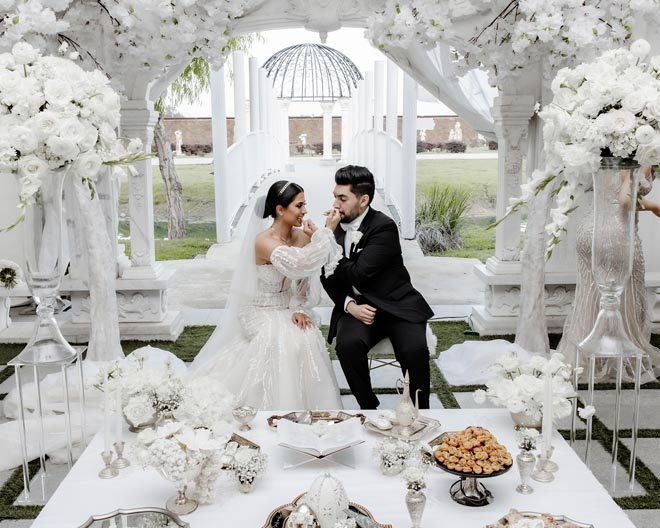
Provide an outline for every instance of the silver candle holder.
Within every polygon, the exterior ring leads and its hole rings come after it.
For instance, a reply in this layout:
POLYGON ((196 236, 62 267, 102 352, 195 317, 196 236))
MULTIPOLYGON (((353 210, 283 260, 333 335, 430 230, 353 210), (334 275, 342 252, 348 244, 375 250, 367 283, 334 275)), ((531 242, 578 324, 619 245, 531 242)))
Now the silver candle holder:
POLYGON ((118 470, 123 469, 130 466, 130 461, 123 457, 124 445, 125 445, 123 441, 118 441, 113 444, 117 457, 112 463, 112 467, 118 470))
POLYGON ((113 451, 102 451, 101 456, 105 466, 99 473, 98 476, 103 479, 107 479, 116 477, 120 473, 112 465, 113 451))
POLYGON ((538 455, 538 459, 537 463, 536 470, 532 475, 532 479, 538 482, 546 483, 554 481, 554 477, 553 473, 548 470, 547 464, 549 459, 546 453, 541 453, 543 454, 538 455))

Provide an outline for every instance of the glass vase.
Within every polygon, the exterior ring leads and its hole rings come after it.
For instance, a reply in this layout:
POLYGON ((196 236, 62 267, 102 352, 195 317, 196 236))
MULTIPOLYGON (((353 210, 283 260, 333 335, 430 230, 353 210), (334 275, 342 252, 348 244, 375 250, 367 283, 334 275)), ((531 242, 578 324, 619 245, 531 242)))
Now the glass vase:
POLYGON ((421 524, 421 520, 426 502, 426 497, 422 491, 409 489, 405 497, 405 501, 412 523, 412 528, 420 528, 421 524))
MULTIPOLYGON (((593 406, 596 362, 597 358, 616 362, 616 394, 614 416, 612 460, 612 491, 615 485, 617 464, 622 375, 624 362, 635 362, 635 397, 633 409, 633 426, 629 476, 631 490, 634 482, 636 455, 636 447, 638 428, 641 363, 645 354, 631 340, 627 334, 621 313, 621 295, 631 275, 635 240, 637 195, 640 164, 630 159, 603 157, 598 171, 593 174, 594 209, 594 226, 592 242, 592 272, 594 281, 600 293, 600 306, 594 326, 589 334, 578 346, 578 355, 588 359, 588 404, 593 406)), ((592 433, 592 416, 587 419, 585 459, 588 466, 592 433)), ((577 406, 575 401, 571 429, 571 439, 574 435, 577 406)), ((578 375, 576 370, 574 382, 577 388, 578 375)))
POLYGON ((388 458, 381 458, 380 465, 380 469, 382 474, 388 476, 393 476, 398 474, 402 472, 404 468, 404 460, 398 460, 392 461, 388 458))
POLYGON ((535 490, 528 484, 534 470, 536 459, 534 455, 528 450, 523 450, 516 456, 516 460, 521 480, 521 484, 516 487, 516 492, 523 494, 530 494, 535 490))
POLYGON ((33 201, 25 205, 24 232, 24 250, 26 282, 37 306, 37 317, 31 337, 26 346, 17 358, 24 363, 37 364, 55 364, 70 361, 76 356, 76 352, 63 336, 54 316, 57 296, 67 264, 64 260, 63 241, 63 186, 69 168, 53 170, 45 177, 33 201))

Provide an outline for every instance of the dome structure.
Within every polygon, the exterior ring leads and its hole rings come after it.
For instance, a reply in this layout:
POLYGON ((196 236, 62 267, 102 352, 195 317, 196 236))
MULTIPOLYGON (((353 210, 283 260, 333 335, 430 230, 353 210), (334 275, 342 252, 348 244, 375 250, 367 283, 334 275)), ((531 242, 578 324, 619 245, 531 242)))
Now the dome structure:
POLYGON ((299 102, 323 101, 335 101, 340 98, 350 97, 353 89, 357 88, 357 81, 362 79, 362 75, 356 66, 347 56, 332 48, 324 45, 307 43, 287 47, 273 54, 265 63, 263 67, 272 83, 277 97, 299 102))

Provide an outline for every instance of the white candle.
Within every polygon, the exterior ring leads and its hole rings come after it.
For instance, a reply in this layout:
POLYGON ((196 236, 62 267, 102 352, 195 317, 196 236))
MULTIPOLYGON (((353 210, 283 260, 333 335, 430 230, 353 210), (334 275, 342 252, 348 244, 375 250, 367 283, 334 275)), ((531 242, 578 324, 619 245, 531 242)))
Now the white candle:
POLYGON ((122 439, 122 420, 123 416, 122 409, 122 402, 121 389, 118 382, 117 384, 116 393, 116 415, 115 426, 116 424, 115 441, 120 442, 122 439))
POLYGON ((110 406, 109 387, 109 383, 107 379, 107 371, 103 386, 104 398, 104 426, 103 430, 104 434, 104 451, 108 452, 111 451, 110 428, 110 406))
POLYGON ((543 408, 543 419, 542 423, 543 443, 543 454, 547 456, 549 454, 551 446, 551 439, 553 428, 552 414, 553 415, 552 375, 546 372, 545 377, 543 408))

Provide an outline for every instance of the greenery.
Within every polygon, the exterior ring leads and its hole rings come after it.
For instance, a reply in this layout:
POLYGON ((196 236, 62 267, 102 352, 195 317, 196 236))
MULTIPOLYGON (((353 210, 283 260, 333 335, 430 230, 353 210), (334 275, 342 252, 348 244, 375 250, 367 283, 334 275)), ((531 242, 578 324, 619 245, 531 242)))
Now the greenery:
POLYGON ((495 217, 468 217, 463 218, 461 227, 462 245, 460 248, 449 250, 442 252, 433 252, 429 255, 436 256, 449 257, 472 258, 476 258, 484 261, 488 258, 494 255, 495 245, 495 229, 486 229, 493 221, 495 217))
POLYGON ((459 231, 462 217, 466 209, 469 195, 464 189, 437 184, 432 186, 424 194, 418 194, 418 203, 416 211, 416 232, 418 243, 425 254, 436 251, 442 251, 459 248, 463 245, 459 231))

